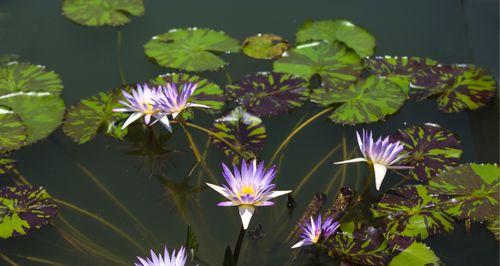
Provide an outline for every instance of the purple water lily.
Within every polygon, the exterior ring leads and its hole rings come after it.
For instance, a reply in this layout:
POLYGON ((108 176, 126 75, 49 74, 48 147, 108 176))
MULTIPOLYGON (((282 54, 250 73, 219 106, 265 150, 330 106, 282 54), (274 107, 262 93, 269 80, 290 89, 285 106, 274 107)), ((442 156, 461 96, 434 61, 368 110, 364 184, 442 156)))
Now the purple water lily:
POLYGON ((322 219, 321 214, 319 214, 315 221, 311 215, 309 224, 308 222, 305 226, 301 226, 303 232, 300 236, 301 240, 291 247, 296 248, 304 246, 316 244, 317 243, 328 239, 336 232, 340 225, 338 222, 334 221, 331 217, 327 218, 323 223, 322 219))
POLYGON ((145 258, 137 257, 139 262, 135 262, 135 266, 184 266, 186 263, 187 256, 185 252, 185 248, 181 247, 177 253, 177 255, 175 249, 170 256, 167 248, 165 247, 163 255, 160 252, 157 256, 153 250, 150 251, 151 254, 149 258, 145 258))
POLYGON ((356 133, 358 142, 361 152, 364 157, 337 162, 334 164, 340 164, 358 162, 367 162, 373 165, 375 175, 376 189, 380 190, 381 185, 388 169, 409 169, 412 167, 406 166, 395 166, 394 164, 401 160, 403 158, 407 156, 407 154, 401 154, 404 148, 404 147, 399 141, 395 142, 390 142, 389 137, 382 139, 380 136, 375 142, 373 139, 371 130, 369 133, 363 130, 361 137, 357 131, 356 133))
POLYGON ((271 183, 276 174, 276 166, 271 167, 268 171, 264 167, 264 161, 257 165, 257 160, 253 159, 247 164, 243 159, 240 170, 234 165, 234 172, 231 172, 229 168, 222 162, 223 171, 223 175, 228 185, 219 186, 208 183, 206 184, 225 197, 229 200, 218 203, 218 206, 238 206, 240 215, 244 229, 247 229, 251 218, 255 210, 255 207, 264 206, 270 206, 274 204, 271 199, 291 192, 291 190, 281 191, 274 191, 275 185, 271 183))

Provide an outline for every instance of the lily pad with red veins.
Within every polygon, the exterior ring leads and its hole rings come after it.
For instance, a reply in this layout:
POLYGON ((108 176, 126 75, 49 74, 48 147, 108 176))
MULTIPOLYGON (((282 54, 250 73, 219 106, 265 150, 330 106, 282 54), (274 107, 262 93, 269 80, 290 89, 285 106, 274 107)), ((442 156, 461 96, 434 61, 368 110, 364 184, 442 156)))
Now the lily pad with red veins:
POLYGON ((450 131, 435 124, 428 123, 421 126, 414 126, 400 130, 391 138, 395 141, 400 141, 404 146, 404 150, 408 155, 399 162, 399 164, 413 167, 410 171, 410 175, 415 179, 421 182, 425 182, 433 177, 440 171, 448 167, 455 166, 459 164, 462 151, 462 146, 460 140, 450 131))
POLYGON ((385 233, 389 238, 395 235, 420 239, 425 239, 430 236, 446 232, 451 232, 454 227, 452 218, 446 214, 440 206, 440 200, 432 196, 424 185, 409 185, 396 188, 386 193, 372 210, 374 217, 381 219, 385 233))
POLYGON ((26 235, 33 231, 37 230, 49 223, 50 219, 56 215, 57 211, 57 206, 44 188, 20 185, 18 186, 0 188, 0 238, 8 238, 21 235, 26 235))
POLYGON ((246 38, 243 43, 242 50, 247 56, 258 59, 272 59, 281 56, 289 47, 288 41, 277 35, 273 34, 269 34, 259 34, 246 38))
POLYGON ((269 116, 279 114, 301 106, 308 98, 307 81, 299 77, 288 74, 268 72, 263 72, 247 76, 241 80, 226 86, 226 92, 229 99, 234 101, 245 108, 249 111, 259 116, 265 115, 269 116))
POLYGON ((498 215, 499 186, 500 170, 498 166, 493 164, 464 164, 454 168, 448 169, 432 179, 429 183, 429 189, 430 193, 446 197, 448 198, 441 203, 442 208, 449 214, 460 219, 471 219, 474 221, 484 221, 491 217, 498 215))
MULTIPOLYGON (((242 107, 237 107, 226 115, 216 120, 213 125, 213 132, 219 137, 227 141, 240 150, 244 154, 246 158, 254 158, 259 151, 263 149, 264 144, 267 137, 266 130, 260 118, 247 112, 242 107)), ((235 163, 238 163, 242 159, 226 144, 213 136, 212 140, 215 145, 223 149, 225 154, 235 163)))
POLYGON ((488 74, 485 69, 473 65, 457 64, 452 65, 438 65, 430 68, 425 72, 419 74, 410 90, 410 97, 416 99, 424 99, 438 94, 437 102, 440 109, 448 113, 452 113, 467 110, 473 110, 478 108, 484 106, 494 98, 497 90, 497 83, 492 75, 488 74))

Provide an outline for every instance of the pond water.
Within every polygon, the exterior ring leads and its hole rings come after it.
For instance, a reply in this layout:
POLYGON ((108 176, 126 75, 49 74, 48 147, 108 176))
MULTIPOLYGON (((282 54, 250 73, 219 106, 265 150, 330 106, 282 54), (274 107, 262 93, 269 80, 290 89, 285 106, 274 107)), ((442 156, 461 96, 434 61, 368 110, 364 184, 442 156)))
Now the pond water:
MULTIPOLYGON (((498 78, 498 1, 493 0, 355 1, 227 1, 183 1, 145 0, 146 13, 121 28, 80 26, 61 16, 61 1, 0 0, 0 54, 18 54, 24 60, 46 66, 60 75, 65 86, 62 95, 67 107, 101 91, 120 86, 119 63, 128 82, 143 81, 172 70, 158 66, 144 55, 143 45, 153 36, 173 28, 195 26, 223 30, 232 37, 240 39, 262 32, 272 32, 293 42, 296 30, 305 20, 344 18, 364 27, 377 38, 376 54, 427 56, 443 63, 472 63, 483 66, 498 78), (117 30, 123 35, 121 52, 117 47, 117 30)), ((159 138, 167 132, 159 127, 148 133, 136 130, 123 142, 100 134, 90 142, 80 145, 76 144, 59 129, 45 140, 15 152, 18 171, 34 185, 43 185, 52 195, 98 215, 130 235, 134 241, 128 241, 95 220, 65 207, 59 207, 59 214, 104 251, 131 265, 137 255, 146 256, 144 249, 159 249, 164 245, 175 248, 185 243, 187 224, 191 226, 199 241, 198 257, 208 265, 222 265, 226 246, 234 246, 241 225, 236 208, 223 208, 215 205, 222 197, 211 190, 195 188, 208 177, 200 166, 188 175, 195 161, 183 131, 177 128, 171 138, 159 138), (142 234, 136 223, 92 181, 97 179, 150 233, 142 234), (129 243, 136 242, 143 250, 129 243)), ((498 163, 498 101, 476 111, 447 114, 439 110, 434 99, 418 102, 407 103, 400 111, 383 122, 354 126, 343 126, 333 123, 324 117, 312 123, 295 137, 279 158, 279 172, 276 182, 278 189, 294 189, 318 162, 345 138, 348 152, 357 148, 354 132, 363 128, 374 130, 376 135, 386 135, 406 126, 431 122, 453 131, 461 139, 463 146, 462 162, 498 163)), ((288 212, 286 196, 277 198, 275 207, 258 208, 249 229, 262 225, 262 238, 247 236, 243 243, 239 265, 286 265, 292 252, 289 248, 293 243, 284 241, 316 192, 326 192, 331 201, 343 185, 359 190, 370 172, 364 164, 346 166, 346 179, 333 179, 340 167, 331 163, 343 159, 340 148, 320 166, 294 195, 297 205, 293 212, 288 212)), ((66 242, 58 228, 69 228, 59 220, 29 236, 0 240, 0 250, 19 265, 45 265, 25 258, 29 256, 58 262, 62 265, 121 265, 112 261, 78 251, 66 242)), ((473 224, 468 232, 463 223, 457 222, 453 233, 433 236, 424 241, 446 265, 499 265, 499 244, 483 224, 473 224)), ((279 144, 301 120, 322 110, 312 104, 307 104, 292 112, 264 119, 268 135, 264 150, 258 156, 268 161, 279 144)), ((230 64, 226 69, 234 81, 247 74, 272 70, 272 61, 251 59, 242 54, 223 55, 230 64)), ((221 150, 209 145, 205 160, 218 182, 222 182, 220 162, 228 162, 221 150)), ((379 193, 373 187, 369 192, 376 198, 402 179, 396 174, 390 172, 379 193)), ((221 86, 227 83, 225 71, 200 74, 221 86)), ((206 148, 207 138, 203 133, 191 130, 200 149, 206 148)), ((199 113, 195 123, 209 127, 214 117, 199 113)), ((307 265, 299 259, 291 265, 307 265)), ((336 262, 326 262, 322 265, 335 265, 336 262)), ((8 177, 0 181, 9 185, 8 177)))

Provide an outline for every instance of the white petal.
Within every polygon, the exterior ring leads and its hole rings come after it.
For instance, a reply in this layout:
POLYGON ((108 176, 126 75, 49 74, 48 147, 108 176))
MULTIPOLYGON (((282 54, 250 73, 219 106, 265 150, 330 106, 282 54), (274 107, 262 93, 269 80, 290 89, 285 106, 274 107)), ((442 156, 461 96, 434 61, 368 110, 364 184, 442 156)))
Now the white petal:
POLYGON ((113 112, 129 112, 132 111, 128 108, 115 108, 114 107, 113 112))
POLYGON ((366 162, 368 161, 364 158, 363 158, 359 157, 361 158, 356 158, 348 160, 336 162, 333 164, 343 164, 347 163, 362 162, 366 162))
POLYGON ((216 191, 221 194, 225 197, 229 199, 229 195, 226 191, 225 188, 209 183, 206 183, 207 185, 216 191))
POLYGON ((253 214, 255 210, 255 207, 248 205, 240 205, 239 208, 239 213, 242 221, 243 227, 246 230, 248 227, 253 214))
POLYGON ((304 243, 304 241, 300 241, 298 242, 290 248, 294 249, 292 248, 298 248, 304 246, 305 241, 304 243))
POLYGON ((194 103, 190 103, 189 102, 188 107, 192 107, 205 108, 211 108, 210 106, 199 104, 194 103))
POLYGON ((266 200, 267 200, 283 195, 287 194, 293 191, 291 190, 287 190, 285 191, 273 191, 267 195, 265 196, 266 200))
POLYGON ((170 132, 172 132, 172 130, 169 120, 167 116, 164 116, 159 120, 161 124, 165 126, 166 129, 170 132))
POLYGON ((142 115, 142 113, 132 113, 134 114, 130 115, 123 125, 122 128, 123 129, 125 128, 133 122, 140 118, 142 115))
POLYGON ((384 165, 376 163, 373 164, 374 168, 375 178, 376 185, 376 189, 379 191, 383 180, 385 176, 387 171, 387 167, 384 165))
POLYGON ((179 112, 175 112, 171 113, 173 119, 175 119, 179 114, 179 112))

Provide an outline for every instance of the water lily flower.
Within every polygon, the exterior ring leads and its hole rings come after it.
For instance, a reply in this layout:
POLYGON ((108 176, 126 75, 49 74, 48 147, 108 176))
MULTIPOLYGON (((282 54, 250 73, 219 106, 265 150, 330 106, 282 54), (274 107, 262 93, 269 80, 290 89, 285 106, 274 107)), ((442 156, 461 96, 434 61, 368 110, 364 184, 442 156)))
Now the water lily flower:
POLYGON ((302 230, 302 234, 300 236, 301 240, 291 247, 296 248, 304 246, 316 244, 321 241, 329 239, 332 235, 336 232, 340 225, 338 222, 334 222, 332 217, 328 217, 323 223, 322 218, 320 213, 315 221, 311 215, 310 219, 310 223, 308 223, 304 226, 301 226, 302 230))
POLYGON ((165 246, 163 257, 161 253, 157 255, 155 253, 153 250, 150 251, 151 255, 149 258, 144 258, 136 257, 140 261, 135 263, 135 266, 184 266, 186 263, 187 256, 185 252, 185 248, 181 247, 177 253, 177 255, 175 249, 170 256, 167 248, 165 246))
POLYGON ((130 94, 123 89, 122 93, 126 101, 121 100, 119 101, 125 108, 116 108, 112 110, 115 112, 130 112, 132 113, 125 122, 122 127, 122 130, 133 122, 144 116, 144 123, 148 125, 153 124, 151 118, 158 116, 161 112, 160 105, 156 101, 157 98, 159 98, 160 91, 160 87, 154 88, 149 88, 147 84, 142 85, 138 84, 136 89, 132 89, 131 94, 130 94))
POLYGON ((376 189, 380 190, 381 185, 388 169, 409 169, 412 167, 406 166, 395 166, 394 164, 403 158, 407 156, 407 154, 401 154, 404 148, 399 141, 395 142, 390 142, 389 137, 382 139, 380 136, 374 143, 372 135, 372 132, 365 132, 363 129, 362 138, 358 132, 356 132, 358 142, 361 152, 364 157, 337 162, 334 164, 340 164, 358 162, 367 162, 373 166, 375 175, 376 189))
POLYGON ((219 186, 208 183, 206 184, 225 197, 229 200, 218 203, 218 206, 238 206, 243 228, 247 229, 256 207, 265 206, 270 206, 274 204, 271 199, 291 192, 291 190, 281 191, 274 191, 275 185, 271 183, 276 174, 276 166, 271 167, 268 171, 264 167, 264 161, 257 165, 257 160, 253 159, 247 164, 243 159, 241 165, 241 172, 235 164, 233 172, 222 162, 223 171, 223 175, 228 185, 219 186))

